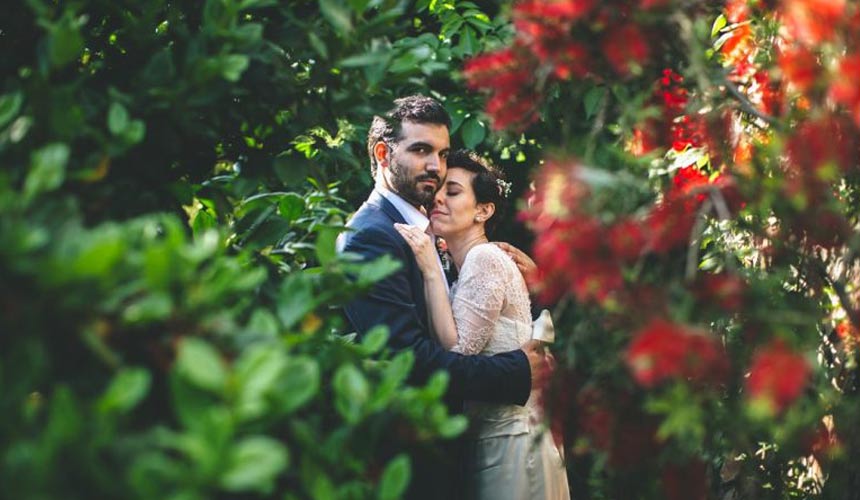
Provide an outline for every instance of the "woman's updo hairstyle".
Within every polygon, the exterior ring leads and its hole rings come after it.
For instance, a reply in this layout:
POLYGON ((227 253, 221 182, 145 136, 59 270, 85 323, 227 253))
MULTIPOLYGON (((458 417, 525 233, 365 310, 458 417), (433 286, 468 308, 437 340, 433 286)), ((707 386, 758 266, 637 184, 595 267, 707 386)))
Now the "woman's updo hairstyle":
POLYGON ((498 223, 503 217, 507 199, 510 189, 510 184, 505 181, 503 172, 473 151, 464 149, 451 152, 447 159, 447 169, 460 168, 476 174, 472 180, 472 186, 477 203, 493 203, 495 207, 494 215, 485 222, 486 234, 492 234, 498 223))

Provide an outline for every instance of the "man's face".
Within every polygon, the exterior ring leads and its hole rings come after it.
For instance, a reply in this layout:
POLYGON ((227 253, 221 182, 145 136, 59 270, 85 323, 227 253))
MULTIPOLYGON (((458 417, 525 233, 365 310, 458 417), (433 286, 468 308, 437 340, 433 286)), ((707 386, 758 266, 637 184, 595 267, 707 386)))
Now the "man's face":
POLYGON ((417 207, 427 207, 432 205, 435 193, 441 186, 446 175, 447 167, 446 160, 450 149, 449 132, 445 125, 433 124, 422 124, 405 121, 402 123, 401 140, 391 147, 388 167, 383 169, 383 173, 390 189, 398 194, 408 202, 417 207))

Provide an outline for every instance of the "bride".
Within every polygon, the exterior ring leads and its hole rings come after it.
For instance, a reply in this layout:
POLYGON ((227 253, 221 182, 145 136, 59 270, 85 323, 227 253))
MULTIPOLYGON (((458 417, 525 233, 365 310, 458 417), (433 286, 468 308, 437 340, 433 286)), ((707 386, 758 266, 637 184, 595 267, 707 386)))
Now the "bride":
MULTIPOLYGON (((502 249, 488 241, 487 232, 493 229, 508 192, 499 172, 472 152, 460 151, 449 155, 446 182, 436 195, 429 216, 433 233, 444 238, 460 277, 451 290, 449 302, 446 284, 431 237, 416 227, 400 224, 395 225, 413 250, 423 275, 431 329, 445 348, 467 355, 478 354, 490 355, 515 349, 532 337, 531 305, 525 282, 515 263, 502 249)), ((561 456, 548 431, 542 432, 539 428, 542 417, 535 389, 525 406, 466 402, 466 412, 471 424, 469 434, 469 454, 466 458, 467 498, 488 499, 570 499, 567 477, 561 456)))

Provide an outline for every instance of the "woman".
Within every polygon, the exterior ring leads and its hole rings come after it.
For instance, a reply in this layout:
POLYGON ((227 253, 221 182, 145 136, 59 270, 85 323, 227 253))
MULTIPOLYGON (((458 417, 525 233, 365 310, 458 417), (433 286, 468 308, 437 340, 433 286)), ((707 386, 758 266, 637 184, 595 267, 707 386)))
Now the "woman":
MULTIPOLYGON (((450 303, 441 269, 430 237, 415 226, 395 225, 415 253, 424 278, 431 328, 441 344, 447 348, 467 355, 480 353, 488 355, 515 349, 532 337, 532 326, 529 295, 523 277, 513 260, 497 245, 489 243, 487 233, 495 224, 507 193, 507 186, 497 171, 472 152, 456 152, 449 155, 446 182, 436 195, 430 215, 432 233, 444 238, 453 261, 459 272, 459 279, 452 289, 450 303)), ((525 407, 467 401, 466 412, 470 420, 470 454, 467 458, 467 498, 490 499, 569 499, 569 493, 565 469, 560 454, 548 432, 540 432, 541 415, 534 390, 525 407)))

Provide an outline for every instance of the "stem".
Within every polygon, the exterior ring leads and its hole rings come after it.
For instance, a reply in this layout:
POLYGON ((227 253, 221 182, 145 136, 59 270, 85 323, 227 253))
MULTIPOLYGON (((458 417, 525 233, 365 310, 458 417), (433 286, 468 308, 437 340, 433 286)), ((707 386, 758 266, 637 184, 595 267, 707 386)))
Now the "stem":
POLYGON ((686 281, 692 281, 696 273, 699 250, 706 222, 706 215, 713 207, 713 202, 709 197, 702 205, 698 211, 696 217, 696 222, 693 228, 692 235, 687 254, 685 277, 686 281))

